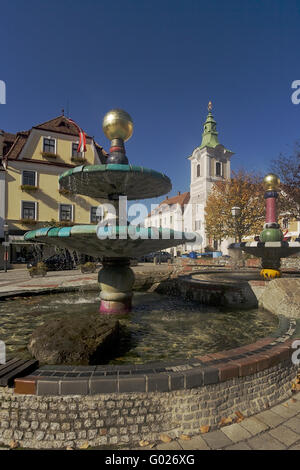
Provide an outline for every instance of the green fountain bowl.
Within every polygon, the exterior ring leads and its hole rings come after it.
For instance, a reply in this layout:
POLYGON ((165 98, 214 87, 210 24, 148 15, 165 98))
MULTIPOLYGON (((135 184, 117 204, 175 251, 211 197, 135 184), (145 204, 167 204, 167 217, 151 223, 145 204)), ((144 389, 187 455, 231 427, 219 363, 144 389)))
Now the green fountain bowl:
POLYGON ((158 197, 169 192, 173 188, 170 179, 164 174, 139 166, 120 164, 102 164, 98 165, 84 165, 76 167, 63 173, 59 178, 59 182, 62 188, 68 189, 71 193, 89 196, 95 198, 104 199, 117 198, 118 195, 126 195, 128 200, 143 199, 158 197))
POLYGON ((261 242, 269 242, 282 241, 283 239, 283 234, 281 230, 282 229, 272 228, 267 228, 269 229, 265 229, 260 233, 259 238, 261 242))
POLYGON ((169 229, 153 228, 155 227, 144 228, 133 226, 116 226, 74 225, 76 226, 59 228, 47 227, 27 232, 23 238, 28 241, 48 244, 81 252, 94 257, 130 257, 135 258, 149 253, 187 243, 191 243, 195 242, 197 238, 197 234, 190 232, 182 232, 169 229))

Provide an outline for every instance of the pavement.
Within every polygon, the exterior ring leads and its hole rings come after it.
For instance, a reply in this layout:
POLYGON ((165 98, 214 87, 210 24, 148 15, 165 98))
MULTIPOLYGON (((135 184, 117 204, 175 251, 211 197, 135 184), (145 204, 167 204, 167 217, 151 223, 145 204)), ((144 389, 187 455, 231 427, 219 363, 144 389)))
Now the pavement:
MULTIPOLYGON (((20 293, 28 291, 37 291, 47 289, 54 289, 83 286, 96 285, 98 281, 98 268, 95 273, 83 274, 78 269, 62 271, 49 271, 45 277, 37 277, 31 278, 26 267, 18 269, 12 269, 5 272, 0 270, 0 296, 6 294, 20 293)), ((152 263, 140 263, 139 265, 131 268, 136 272, 141 272, 145 273, 150 272, 168 272, 171 268, 166 263, 159 265, 155 265, 152 263)))
POLYGON ((159 443, 149 443, 149 445, 136 447, 130 449, 141 450, 173 450, 177 451, 186 450, 300 450, 300 393, 298 392, 289 399, 276 406, 245 419, 240 418, 240 422, 224 426, 217 430, 195 435, 189 438, 182 436, 167 443, 163 442, 159 443))
MULTIPOLYGON (((28 272, 27 268, 10 269, 6 273, 0 269, 0 297, 4 295, 24 292, 28 291, 35 292, 46 289, 62 289, 70 287, 89 286, 96 286, 98 279, 98 273, 99 267, 95 273, 84 274, 78 269, 62 271, 49 271, 45 277, 37 277, 31 278, 28 272)), ((258 272, 249 269, 236 271, 232 273, 228 270, 223 268, 219 270, 215 268, 202 270, 202 272, 193 273, 193 278, 199 280, 230 283, 240 283, 241 280, 246 281, 259 279, 258 272)), ((155 265, 152 263, 140 263, 132 268, 135 273, 144 273, 167 272, 172 270, 173 266, 166 263, 155 265)))
MULTIPOLYGON (((238 422, 221 427, 217 430, 190 436, 182 436, 169 442, 156 442, 137 447, 125 448, 116 446, 116 449, 125 450, 180 450, 294 450, 300 450, 300 393, 294 393, 292 397, 282 403, 260 413, 244 419, 240 418, 238 422)), ((19 293, 29 291, 84 285, 96 285, 98 273, 88 274, 83 274, 78 270, 50 272, 43 278, 31 278, 26 268, 10 270, 6 273, 0 270, 0 296, 9 293, 19 293)), ((171 268, 165 264, 155 266, 150 262, 133 267, 134 271, 146 272, 148 270, 167 271, 171 268)), ((7 450, 7 447, 0 447, 0 450, 7 450)))

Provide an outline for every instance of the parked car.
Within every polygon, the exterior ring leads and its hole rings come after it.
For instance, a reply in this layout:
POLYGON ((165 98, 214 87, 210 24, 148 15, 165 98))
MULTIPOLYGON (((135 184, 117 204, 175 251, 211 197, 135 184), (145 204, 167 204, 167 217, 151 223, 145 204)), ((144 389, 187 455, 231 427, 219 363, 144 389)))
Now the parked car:
MULTIPOLYGON (((67 256, 63 254, 55 254, 45 259, 41 260, 46 266, 49 271, 70 270, 75 268, 76 267, 72 258, 67 256)), ((32 260, 27 264, 27 268, 29 269, 36 266, 39 261, 40 263, 40 260, 32 260)))
POLYGON ((156 257, 162 262, 167 262, 169 258, 170 260, 172 257, 170 254, 170 253, 163 251, 159 252, 153 252, 143 256, 139 259, 139 261, 144 262, 154 262, 154 258, 156 257))
POLYGON ((170 260, 172 257, 170 253, 163 251, 161 252, 160 253, 160 254, 158 252, 158 256, 159 258, 159 254, 161 257, 161 261, 163 262, 167 262, 169 258, 170 260))
POLYGON ((213 256, 212 252, 204 252, 200 254, 200 257, 213 257, 213 256))
POLYGON ((153 262, 154 260, 155 253, 148 253, 148 254, 141 256, 139 259, 140 262, 153 262))

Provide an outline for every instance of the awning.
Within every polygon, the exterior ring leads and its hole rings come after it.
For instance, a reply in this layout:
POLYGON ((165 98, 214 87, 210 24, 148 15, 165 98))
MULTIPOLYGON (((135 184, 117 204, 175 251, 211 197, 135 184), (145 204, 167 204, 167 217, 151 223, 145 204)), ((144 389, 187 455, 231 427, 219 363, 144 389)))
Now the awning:
MULTIPOLYGON (((19 245, 31 245, 33 244, 29 241, 24 240, 24 235, 9 235, 9 243, 10 243, 14 245, 18 244, 19 245)), ((42 245, 44 243, 34 243, 36 244, 40 244, 42 245)))

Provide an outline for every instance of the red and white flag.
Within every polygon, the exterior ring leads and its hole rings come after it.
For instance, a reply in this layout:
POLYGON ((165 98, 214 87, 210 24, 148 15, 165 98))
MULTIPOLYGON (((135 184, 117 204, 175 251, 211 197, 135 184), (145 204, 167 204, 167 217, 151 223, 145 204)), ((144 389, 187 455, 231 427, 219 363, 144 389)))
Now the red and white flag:
POLYGON ((77 150, 77 153, 87 152, 86 145, 86 137, 84 131, 80 128, 76 122, 69 118, 65 118, 70 122, 77 128, 79 135, 79 142, 77 150))
POLYGON ((285 230, 287 231, 283 234, 283 241, 287 241, 288 237, 289 239, 288 234, 289 230, 285 230))
POLYGON ((7 156, 4 156, 2 159, 2 165, 5 171, 7 170, 8 163, 8 159, 7 156))

